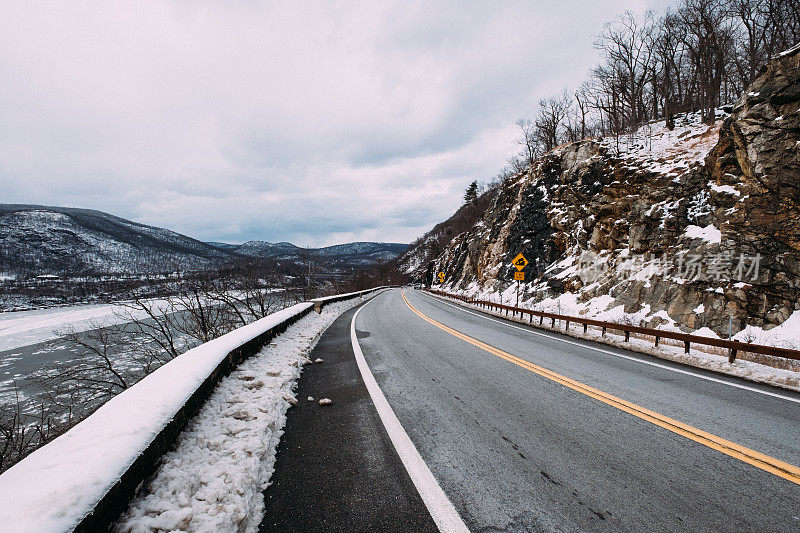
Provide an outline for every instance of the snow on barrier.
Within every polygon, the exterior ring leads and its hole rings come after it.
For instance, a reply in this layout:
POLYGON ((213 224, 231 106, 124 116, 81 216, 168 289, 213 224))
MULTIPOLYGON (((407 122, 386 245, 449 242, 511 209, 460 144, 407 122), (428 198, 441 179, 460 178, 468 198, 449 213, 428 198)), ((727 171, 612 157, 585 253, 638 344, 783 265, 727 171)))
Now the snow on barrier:
POLYGON ((384 286, 366 291, 361 291, 318 298, 310 301, 314 304, 314 309, 317 313, 321 312, 323 306, 329 304, 361 296, 367 292, 381 290, 390 286, 384 286))
POLYGON ((326 304, 360 296, 386 288, 385 287, 313 300, 284 309, 185 352, 107 402, 91 415, 61 436, 29 455, 0 476, 0 522, 4 530, 19 532, 105 531, 127 506, 141 482, 155 471, 163 454, 169 450, 182 430, 212 392, 217 382, 230 373, 240 362, 256 353, 271 339, 315 308, 319 309, 326 304))

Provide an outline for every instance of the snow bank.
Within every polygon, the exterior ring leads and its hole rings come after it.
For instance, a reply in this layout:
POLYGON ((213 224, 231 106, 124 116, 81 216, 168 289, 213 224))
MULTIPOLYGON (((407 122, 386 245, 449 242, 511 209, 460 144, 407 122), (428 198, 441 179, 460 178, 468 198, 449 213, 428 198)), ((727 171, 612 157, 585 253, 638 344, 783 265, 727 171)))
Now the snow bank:
POLYGON ((794 349, 800 348, 800 311, 795 311, 789 318, 780 325, 768 330, 754 326, 749 326, 732 337, 735 339, 744 342, 750 342, 772 346, 784 347, 794 349))
POLYGON ((114 527, 116 532, 187 531, 256 531, 262 519, 264 506, 262 492, 268 485, 274 469, 276 449, 286 421, 286 412, 291 402, 296 400, 294 389, 303 364, 309 363, 308 355, 325 329, 345 310, 361 302, 350 300, 325 307, 320 315, 312 313, 293 325, 274 342, 243 363, 228 377, 221 381, 195 418, 188 424, 173 450, 163 456, 162 465, 114 527))

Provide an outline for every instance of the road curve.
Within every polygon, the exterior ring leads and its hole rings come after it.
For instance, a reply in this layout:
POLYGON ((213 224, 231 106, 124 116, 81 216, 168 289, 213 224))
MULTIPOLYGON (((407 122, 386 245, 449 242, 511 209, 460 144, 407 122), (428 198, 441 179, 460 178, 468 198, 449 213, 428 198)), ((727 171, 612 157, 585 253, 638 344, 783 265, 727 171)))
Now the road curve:
POLYGON ((387 292, 366 305, 356 318, 359 345, 383 393, 430 470, 472 531, 800 531, 800 395, 781 391, 662 361, 653 367, 652 358, 519 326, 419 292, 407 289, 387 292))

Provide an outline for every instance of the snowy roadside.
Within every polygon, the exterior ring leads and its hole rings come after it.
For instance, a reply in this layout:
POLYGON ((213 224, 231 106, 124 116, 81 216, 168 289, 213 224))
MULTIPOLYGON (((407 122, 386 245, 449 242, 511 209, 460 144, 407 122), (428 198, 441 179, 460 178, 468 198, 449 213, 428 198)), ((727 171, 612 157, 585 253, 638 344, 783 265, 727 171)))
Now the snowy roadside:
MULTIPOLYGON (((600 330, 592 327, 588 328, 587 334, 583 333, 582 328, 575 327, 565 332, 563 326, 551 327, 546 323, 541 325, 535 324, 536 328, 556 332, 580 339, 586 339, 617 347, 708 370, 800 392, 800 372, 778 368, 740 359, 728 364, 727 356, 713 354, 692 348, 689 354, 685 354, 683 346, 671 346, 667 339, 663 339, 656 349, 651 338, 641 339, 631 336, 630 341, 625 343, 623 336, 609 330, 604 337, 600 330)), ((481 312, 526 325, 530 325, 528 320, 508 316, 498 311, 483 308, 436 295, 431 295, 481 312)))
POLYGON ((303 365, 310 362, 307 357, 323 333, 344 311, 362 303, 362 298, 326 305, 321 314, 311 313, 290 327, 257 354, 245 361, 216 387, 213 393, 180 436, 173 450, 165 454, 155 475, 145 482, 140 492, 114 527, 116 532, 191 531, 256 531, 263 515, 264 506, 262 492, 268 485, 274 469, 276 449, 286 421, 286 411, 296 400, 294 390, 303 365))

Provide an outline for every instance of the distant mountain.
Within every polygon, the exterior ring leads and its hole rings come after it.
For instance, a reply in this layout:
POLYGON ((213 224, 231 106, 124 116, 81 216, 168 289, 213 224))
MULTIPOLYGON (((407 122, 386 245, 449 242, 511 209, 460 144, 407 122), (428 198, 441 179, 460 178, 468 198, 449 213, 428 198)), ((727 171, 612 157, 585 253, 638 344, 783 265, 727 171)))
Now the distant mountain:
POLYGON ((214 267, 240 259, 237 254, 168 230, 138 223, 95 210, 34 205, 0 204, 0 272, 18 274, 144 273, 163 272, 178 269, 204 269, 214 267))
POLYGON ((72 275, 106 273, 115 274, 129 273, 133 274, 156 273, 179 270, 195 270, 212 269, 249 258, 267 258, 287 266, 304 264, 309 260, 314 261, 322 273, 337 274, 392 259, 405 251, 407 244, 358 242, 316 249, 299 247, 287 242, 272 243, 261 241, 250 241, 243 244, 211 243, 202 242, 169 230, 138 223, 95 210, 20 204, 0 204, 0 275, 72 275))
POLYGON ((308 261, 312 261, 326 267, 336 270, 358 269, 380 261, 385 263, 399 256, 408 248, 408 244, 394 243, 356 242, 319 248, 302 248, 287 242, 272 243, 263 241, 249 241, 238 246, 221 243, 209 243, 222 249, 246 256, 272 259, 278 261, 296 263, 304 263, 308 261))
POLYGON ((272 243, 258 240, 249 241, 234 248, 235 252, 246 256, 267 258, 295 262, 298 258, 303 249, 287 242, 272 243))

